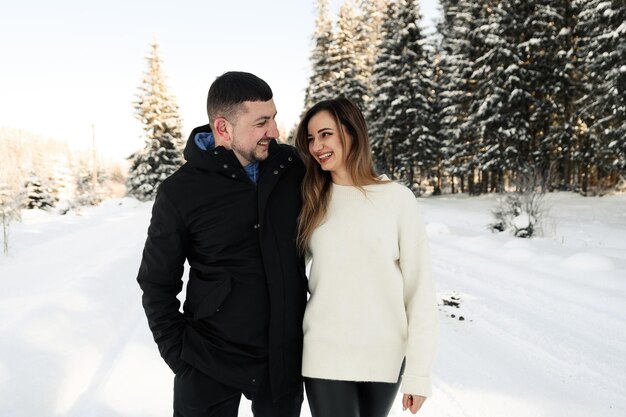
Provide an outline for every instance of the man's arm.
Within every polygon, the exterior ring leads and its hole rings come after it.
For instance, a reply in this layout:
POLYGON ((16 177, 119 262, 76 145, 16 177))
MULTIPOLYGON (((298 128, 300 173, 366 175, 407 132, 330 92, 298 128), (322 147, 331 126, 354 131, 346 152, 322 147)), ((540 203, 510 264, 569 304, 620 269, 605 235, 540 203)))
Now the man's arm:
POLYGON ((175 374, 187 366, 180 358, 185 320, 180 310, 180 303, 176 296, 181 292, 183 284, 182 279, 186 254, 187 233, 182 219, 172 203, 163 192, 159 189, 152 211, 152 216, 138 274, 137 280, 143 292, 142 301, 149 325, 162 357, 175 374))

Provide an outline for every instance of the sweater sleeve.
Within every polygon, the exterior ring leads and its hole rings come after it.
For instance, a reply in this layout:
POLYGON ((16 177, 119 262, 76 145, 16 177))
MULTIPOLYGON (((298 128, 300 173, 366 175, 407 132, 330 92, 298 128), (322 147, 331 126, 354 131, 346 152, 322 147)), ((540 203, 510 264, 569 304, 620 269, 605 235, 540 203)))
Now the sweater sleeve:
POLYGON ((170 368, 176 373, 187 366, 180 357, 185 320, 179 309, 180 303, 177 297, 183 288, 182 276, 184 269, 186 237, 186 232, 183 223, 174 206, 159 188, 152 211, 152 216, 138 274, 137 280, 143 293, 142 302, 154 339, 158 346, 161 355, 170 368))
POLYGON ((403 280, 404 301, 408 326, 408 334, 405 369, 402 379, 401 392, 415 395, 430 396, 432 391, 431 370, 434 361, 438 335, 438 320, 435 290, 431 272, 430 253, 428 246, 426 233, 421 213, 415 198, 411 193, 404 202, 400 215, 399 232, 400 264, 403 280))

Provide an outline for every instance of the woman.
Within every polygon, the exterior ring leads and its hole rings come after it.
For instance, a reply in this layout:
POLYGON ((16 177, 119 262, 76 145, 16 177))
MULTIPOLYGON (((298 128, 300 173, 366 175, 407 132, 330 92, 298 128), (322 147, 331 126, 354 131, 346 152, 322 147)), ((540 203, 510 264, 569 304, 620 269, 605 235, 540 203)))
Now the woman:
POLYGON ((299 220, 299 245, 312 259, 309 281, 310 296, 303 321, 304 337, 303 372, 312 417, 382 417, 388 414, 402 381, 402 406, 415 414, 431 391, 430 372, 433 360, 438 329, 436 304, 425 231, 415 197, 409 189, 376 174, 372 162, 365 119, 357 107, 346 98, 318 102, 306 112, 296 131, 296 146, 308 168, 303 183, 303 207, 299 220))

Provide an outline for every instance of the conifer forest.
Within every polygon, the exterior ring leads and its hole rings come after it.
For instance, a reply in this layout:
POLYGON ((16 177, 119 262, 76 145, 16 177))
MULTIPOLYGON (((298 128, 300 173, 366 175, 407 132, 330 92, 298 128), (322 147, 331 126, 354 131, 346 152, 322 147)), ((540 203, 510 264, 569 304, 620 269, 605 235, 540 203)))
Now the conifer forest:
POLYGON ((465 192, 471 194, 517 190, 530 182, 545 190, 570 190, 586 194, 597 194, 622 182, 626 167, 626 1, 620 0, 440 0, 442 16, 434 32, 426 34, 420 23, 420 5, 418 0, 345 0, 336 18, 330 16, 328 0, 317 0, 317 17, 310 60, 312 74, 306 91, 305 108, 320 100, 340 96, 352 99, 365 113, 375 160, 380 171, 413 187, 416 193, 465 192))

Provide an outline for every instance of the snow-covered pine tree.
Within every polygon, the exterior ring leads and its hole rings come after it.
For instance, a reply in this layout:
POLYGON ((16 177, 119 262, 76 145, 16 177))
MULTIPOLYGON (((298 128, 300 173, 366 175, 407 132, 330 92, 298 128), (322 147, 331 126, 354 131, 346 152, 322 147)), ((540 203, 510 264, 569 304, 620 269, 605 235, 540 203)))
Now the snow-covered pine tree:
POLYGON ((56 202, 56 199, 49 185, 40 179, 38 175, 34 173, 31 173, 30 177, 25 180, 22 187, 24 196, 22 204, 25 209, 46 209, 53 208, 56 202))
POLYGON ((533 98, 529 116, 532 139, 530 148, 531 156, 530 162, 535 166, 534 171, 543 178, 542 187, 568 188, 571 180, 571 164, 572 154, 576 147, 575 112, 575 101, 578 95, 574 80, 575 74, 575 55, 573 39, 574 17, 570 0, 533 0, 534 7, 523 26, 527 29, 519 46, 519 53, 524 62, 528 62, 529 86, 533 98), (555 183, 547 184, 550 179, 555 183))
POLYGON ((394 6, 390 11, 391 16, 383 24, 384 29, 380 55, 374 70, 373 80, 375 85, 374 96, 370 110, 377 149, 380 153, 380 141, 382 140, 384 171, 393 177, 402 179, 412 187, 420 178, 428 178, 438 163, 438 145, 430 127, 432 120, 432 70, 428 61, 428 55, 424 47, 425 41, 418 25, 420 20, 418 0, 396 0, 394 6))
POLYGON ((308 85, 305 92, 304 107, 305 111, 316 103, 320 101, 334 97, 333 87, 330 79, 332 79, 328 52, 334 41, 332 22, 329 16, 329 0, 317 0, 317 5, 318 15, 316 19, 315 30, 313 37, 314 46, 310 56, 311 70, 311 74, 308 85))
POLYGON ((104 198, 101 185, 105 179, 105 173, 100 169, 98 169, 94 176, 94 171, 89 160, 78 158, 74 168, 74 204, 80 206, 95 206, 102 202, 104 198))
POLYGON ((604 180, 604 186, 613 185, 617 182, 618 174, 626 172, 626 104, 626 29, 626 2, 622 0, 577 0, 573 3, 578 7, 579 17, 576 31, 579 39, 578 50, 583 72, 584 94, 580 101, 579 112, 583 133, 588 136, 581 145, 579 162, 582 191, 586 193, 588 188, 598 185, 598 182, 604 180))
POLYGON ((360 74, 366 86, 366 94, 364 98, 363 112, 367 109, 372 96, 373 85, 372 84, 372 74, 375 63, 382 32, 382 22, 388 8, 388 4, 389 0, 360 0, 358 7, 360 11, 357 16, 357 24, 360 29, 357 32, 355 41, 356 45, 357 54, 363 57, 363 66, 360 74))
POLYGON ((398 132, 398 138, 405 137, 401 147, 403 156, 403 164, 406 168, 406 180, 408 184, 414 184, 419 179, 431 178, 438 164, 440 153, 440 145, 432 131, 433 121, 434 84, 432 82, 433 75, 431 62, 433 57, 429 55, 426 41, 419 27, 420 17, 418 0, 400 1, 399 14, 399 19, 404 29, 399 32, 400 43, 404 45, 402 49, 402 57, 405 61, 402 66, 402 71, 397 81, 401 85, 411 86, 396 99, 392 103, 392 108, 396 108, 397 121, 403 132, 398 132), (409 98, 407 102, 408 106, 402 104, 405 95, 409 98))
POLYGON ((154 40, 150 45, 150 52, 146 58, 149 67, 139 87, 138 99, 135 103, 136 116, 143 125, 145 137, 145 147, 129 156, 130 168, 127 183, 127 193, 140 200, 146 201, 154 198, 159 185, 182 165, 183 161, 182 152, 183 145, 181 121, 179 109, 174 97, 170 94, 166 85, 158 43, 154 40))
POLYGON ((506 171, 515 173, 524 171, 529 165, 531 137, 528 113, 532 98, 528 85, 528 73, 523 60, 519 53, 520 34, 527 32, 522 26, 532 6, 532 2, 517 0, 494 1, 483 2, 483 15, 470 35, 479 52, 474 64, 472 79, 476 79, 475 92, 468 119, 465 123, 465 128, 474 130, 478 138, 479 152, 474 155, 474 162, 480 173, 481 191, 503 190, 506 171))
POLYGON ((374 161, 379 171, 394 178, 396 155, 395 145, 390 139, 390 131, 394 123, 393 117, 389 111, 391 103, 396 95, 396 89, 395 76, 399 72, 398 61, 399 52, 396 50, 395 33, 399 25, 396 19, 398 4, 394 1, 390 1, 387 13, 382 20, 380 41, 371 78, 372 99, 368 106, 366 116, 368 122, 371 147, 374 161))
POLYGON ((368 92, 367 87, 368 81, 366 76, 370 73, 366 69, 366 55, 358 48, 364 44, 358 40, 363 38, 363 34, 359 33, 361 29, 354 5, 352 0, 345 0, 340 9, 338 17, 337 30, 333 47, 330 51, 329 62, 332 75, 332 90, 333 96, 341 96, 349 99, 355 103, 362 111, 364 107, 368 92))
POLYGON ((441 38, 438 48, 439 59, 436 68, 437 72, 436 91, 437 120, 439 124, 438 135, 441 139, 442 146, 443 168, 451 177, 451 191, 455 193, 455 181, 459 180, 461 192, 465 192, 465 184, 466 176, 473 170, 472 165, 474 152, 472 131, 463 127, 469 116, 469 110, 473 95, 472 69, 474 56, 469 34, 478 20, 480 9, 480 5, 473 1, 461 0, 440 0, 443 17, 437 28, 441 38))

